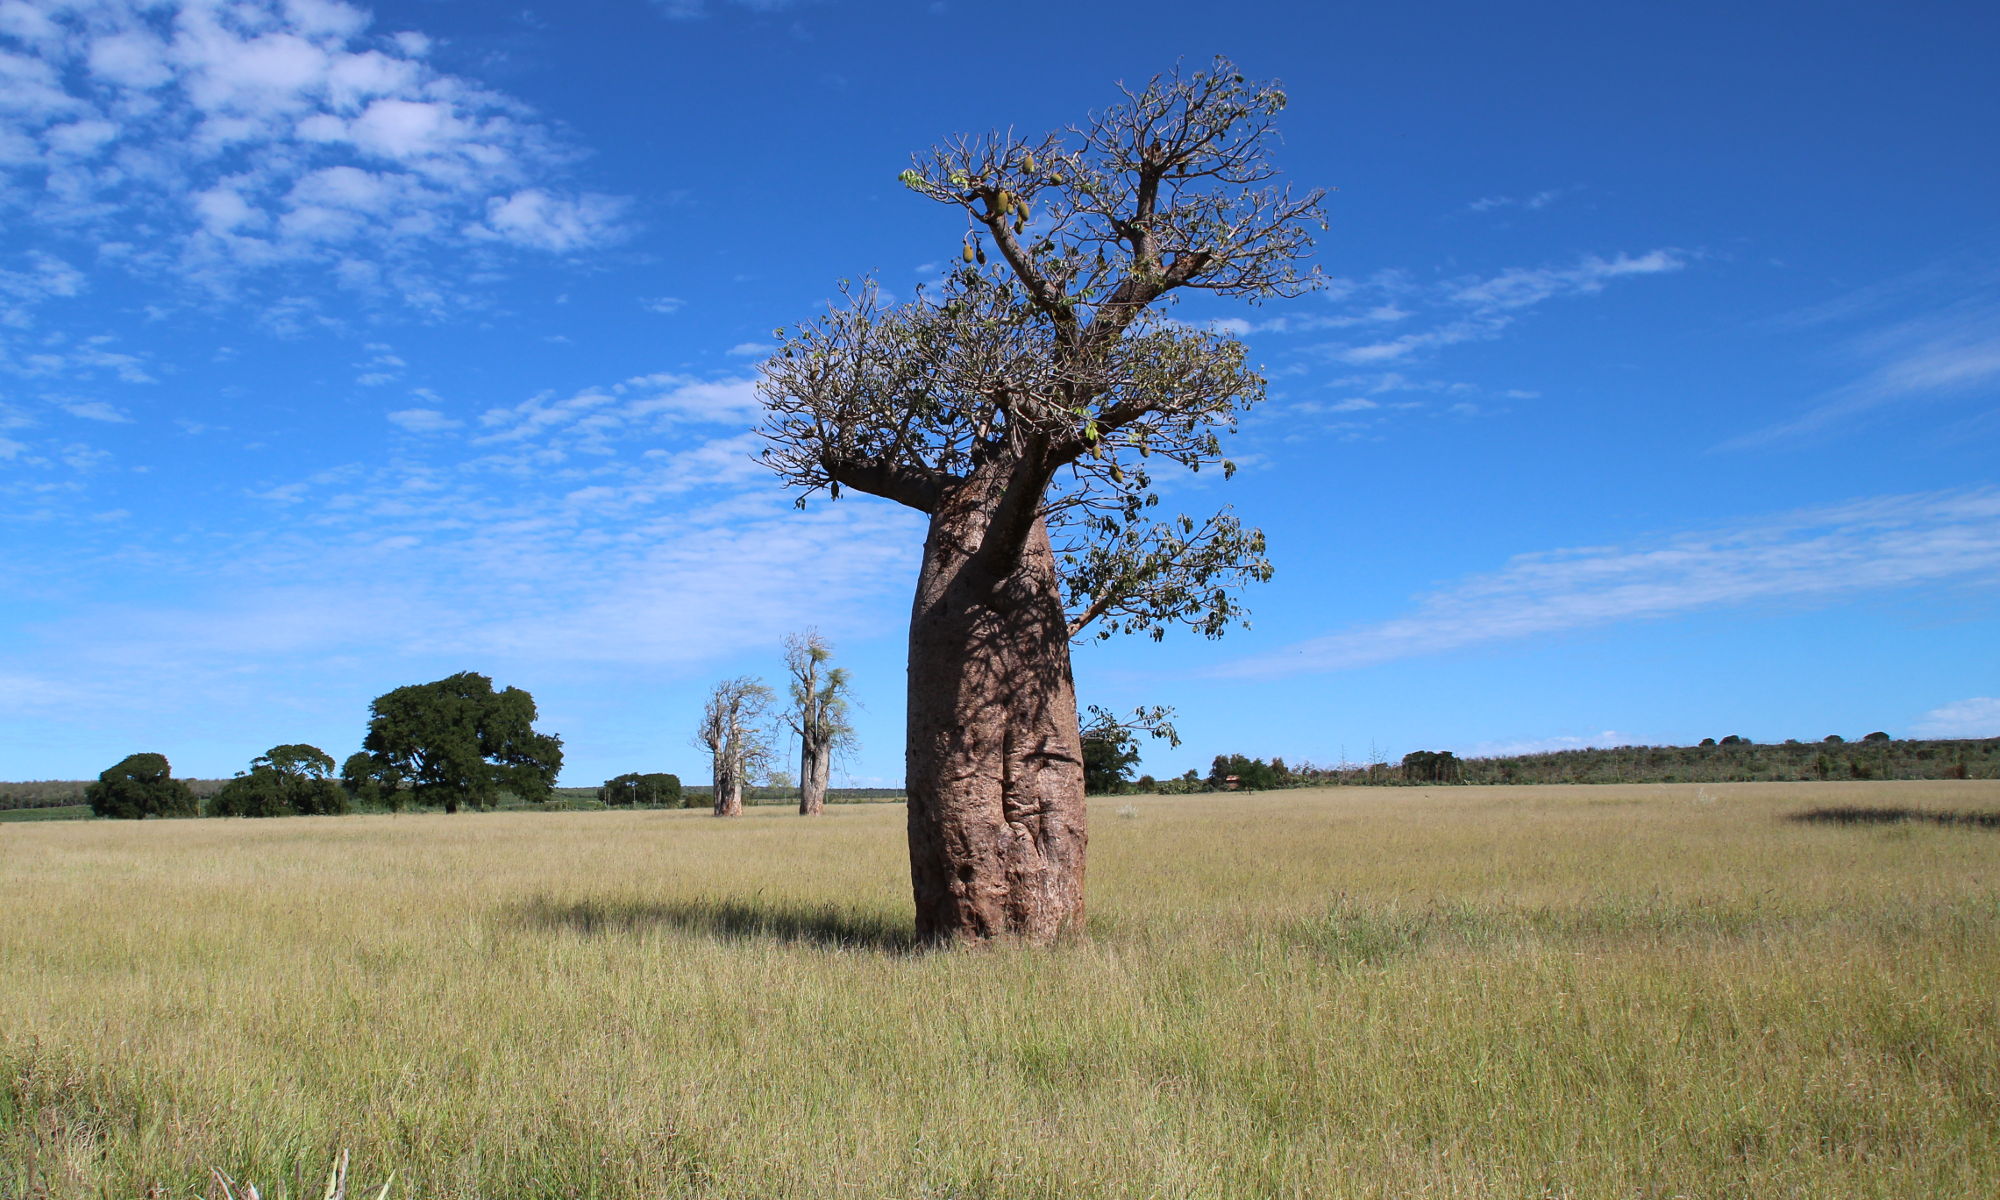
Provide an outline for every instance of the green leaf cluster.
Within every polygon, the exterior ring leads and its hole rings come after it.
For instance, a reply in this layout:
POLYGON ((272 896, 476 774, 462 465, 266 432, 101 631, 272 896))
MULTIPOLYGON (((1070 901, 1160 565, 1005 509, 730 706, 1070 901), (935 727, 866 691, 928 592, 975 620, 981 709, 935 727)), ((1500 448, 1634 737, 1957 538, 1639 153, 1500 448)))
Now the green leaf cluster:
POLYGON ((684 804, 684 793, 681 781, 677 775, 670 773, 626 773, 608 780, 597 790, 597 799, 610 806, 679 807, 684 804))
POLYGON ((334 762, 330 755, 316 747, 302 743, 276 746, 252 761, 250 771, 236 775, 207 801, 208 816, 265 817, 296 815, 337 815, 350 811, 349 795, 333 778, 334 762))
POLYGON ((495 692, 490 677, 473 672, 462 672, 438 681, 401 687, 375 698, 363 748, 370 761, 349 775, 363 783, 373 777, 377 785, 409 783, 415 801, 456 812, 460 806, 494 808, 505 792, 535 802, 547 800, 563 761, 561 738, 533 730, 537 710, 531 694, 514 686, 495 692))
POLYGON ((147 817, 191 817, 199 815, 197 802, 187 783, 172 778, 170 764, 165 756, 157 753, 136 753, 101 773, 97 781, 86 788, 85 798, 95 816, 122 819, 143 819, 147 817))

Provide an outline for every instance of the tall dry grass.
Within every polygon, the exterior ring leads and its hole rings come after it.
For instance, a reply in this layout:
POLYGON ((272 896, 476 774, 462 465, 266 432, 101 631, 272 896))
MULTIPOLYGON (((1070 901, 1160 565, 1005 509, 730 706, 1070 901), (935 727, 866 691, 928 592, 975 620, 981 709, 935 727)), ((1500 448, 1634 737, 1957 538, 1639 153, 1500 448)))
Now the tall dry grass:
POLYGON ((0 827, 0 1196, 202 1196, 219 1170, 272 1196, 315 1196, 337 1151, 350 1150, 355 1191, 423 1197, 1647 1197, 2000 1195, 2000 831, 1976 825, 1800 823, 1785 817, 1814 805, 2000 811, 2000 785, 1980 783, 1375 790, 1116 800, 1094 813, 1091 939, 1046 952, 911 953, 899 806, 842 806, 811 822, 771 809, 723 822, 694 812, 508 813, 118 824, 62 823, 0 827))

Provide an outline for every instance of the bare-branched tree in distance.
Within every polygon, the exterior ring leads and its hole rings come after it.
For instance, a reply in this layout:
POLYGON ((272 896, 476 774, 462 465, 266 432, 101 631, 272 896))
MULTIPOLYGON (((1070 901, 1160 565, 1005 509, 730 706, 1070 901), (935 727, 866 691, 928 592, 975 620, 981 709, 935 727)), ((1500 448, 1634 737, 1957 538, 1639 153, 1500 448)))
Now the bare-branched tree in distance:
POLYGON ((823 812, 834 752, 852 742, 853 734, 848 718, 848 674, 844 668, 827 666, 833 651, 816 630, 790 635, 785 640, 786 659, 791 678, 792 708, 786 717, 801 744, 800 815, 816 815, 823 812))
POLYGON ((1024 140, 1011 132, 961 137, 917 157, 901 179, 912 191, 966 215, 963 262, 933 294, 890 308, 864 283, 822 319, 797 326, 763 368, 765 459, 800 496, 853 489, 895 500, 930 517, 911 620, 906 764, 912 868, 919 936, 932 941, 1009 937, 1045 943, 1082 923, 1086 835, 1081 748, 1070 666, 1070 642, 1094 624, 1098 636, 1190 625, 1213 638, 1242 618, 1232 589, 1270 576, 1262 535, 1231 515, 1159 517, 1150 470, 1159 464, 1232 472, 1216 436, 1264 393, 1234 338, 1167 319, 1158 308, 1178 292, 1250 299, 1299 296, 1318 281, 1300 265, 1323 218, 1318 190, 1299 197, 1276 185, 1268 156, 1285 95, 1274 85, 1247 81, 1220 58, 1206 71, 1162 75, 1076 128, 1024 140))
POLYGON ((710 751, 715 816, 740 816, 743 809, 743 789, 747 781, 762 773, 769 764, 773 748, 769 726, 769 709, 774 697, 770 689, 754 678, 741 677, 716 683, 705 705, 703 716, 695 734, 695 744, 710 751))

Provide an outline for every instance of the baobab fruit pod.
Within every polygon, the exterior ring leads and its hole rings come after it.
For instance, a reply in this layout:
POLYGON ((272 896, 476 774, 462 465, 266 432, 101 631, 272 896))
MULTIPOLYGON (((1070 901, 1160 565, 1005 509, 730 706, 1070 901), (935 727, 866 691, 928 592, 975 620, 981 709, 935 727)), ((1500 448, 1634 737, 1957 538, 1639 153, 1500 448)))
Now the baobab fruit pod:
POLYGON ((962 255, 963 261, 969 263, 973 262, 975 258, 975 250, 973 245, 968 242, 963 246, 962 255))
POLYGON ((1022 162, 1023 171, 1030 174, 1035 173, 1036 167, 1035 159, 1032 152, 1024 152, 1022 162))

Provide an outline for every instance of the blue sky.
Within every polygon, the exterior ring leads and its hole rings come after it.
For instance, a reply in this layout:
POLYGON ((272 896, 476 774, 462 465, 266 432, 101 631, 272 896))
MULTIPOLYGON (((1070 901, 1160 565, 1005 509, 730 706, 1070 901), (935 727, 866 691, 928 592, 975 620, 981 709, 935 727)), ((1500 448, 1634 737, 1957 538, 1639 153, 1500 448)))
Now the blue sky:
POLYGON ((1176 315, 1239 332, 1272 385, 1231 443, 1237 478, 1183 483, 1168 498, 1198 511, 1226 503, 1269 534, 1277 578, 1251 591, 1252 630, 1078 648, 1085 702, 1177 707, 1183 747, 1149 746, 1144 769, 1173 774, 1225 751, 1317 761, 1711 737, 2000 736, 2000 81, 2000 11, 1990 4, 1016 4, 600 0, 537 8, 453 0, 0 0, 0 778, 87 778, 134 750, 165 752, 181 775, 226 776, 278 742, 355 750, 372 696, 467 668, 531 690, 567 749, 566 785, 637 769, 705 775, 688 739, 708 684, 744 672, 779 681, 783 635, 816 625, 854 673, 861 707, 849 782, 900 780, 903 630, 922 530, 913 515, 864 496, 798 510, 754 462, 755 370, 776 328, 813 314, 841 280, 871 273, 903 297, 959 248, 961 225, 895 183, 910 154, 959 131, 1055 129, 1114 99, 1113 85, 1222 52, 1290 93, 1279 163, 1292 181, 1333 191, 1319 294, 1253 309, 1189 302, 1176 315))

